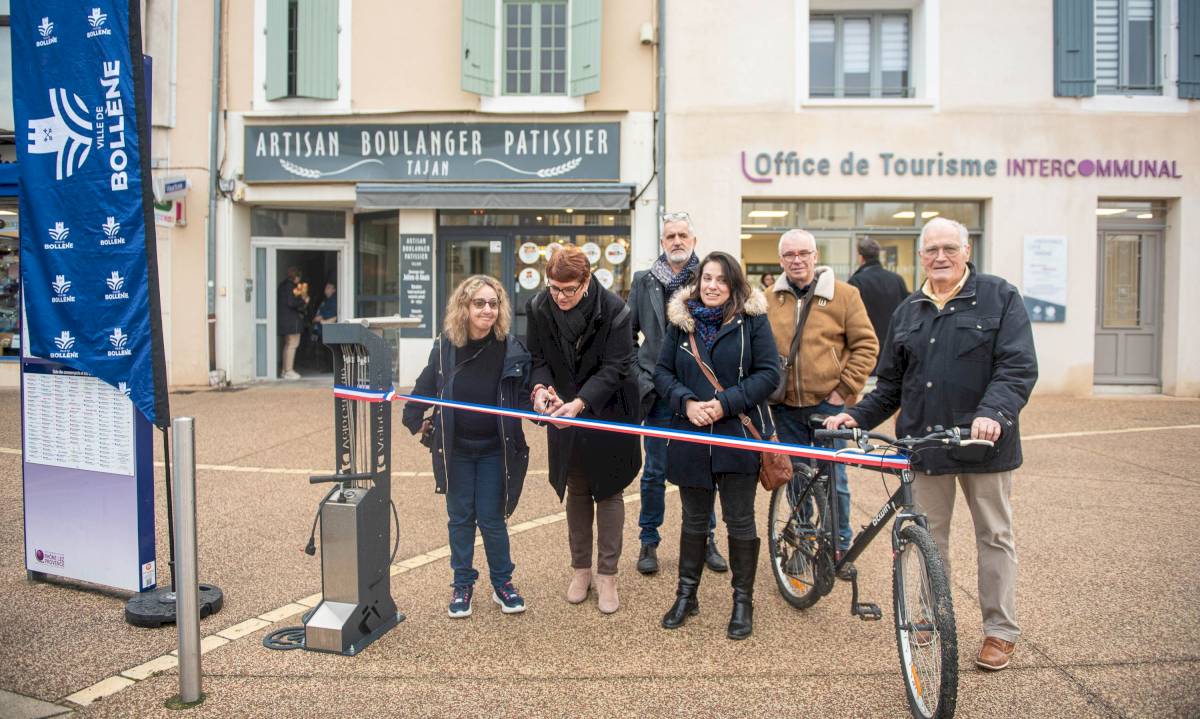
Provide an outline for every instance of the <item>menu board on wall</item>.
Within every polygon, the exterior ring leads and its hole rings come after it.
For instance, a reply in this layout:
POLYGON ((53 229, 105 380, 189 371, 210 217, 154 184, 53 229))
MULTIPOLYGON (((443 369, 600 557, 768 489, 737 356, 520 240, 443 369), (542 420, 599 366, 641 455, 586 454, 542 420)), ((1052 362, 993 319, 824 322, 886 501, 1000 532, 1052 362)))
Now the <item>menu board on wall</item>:
POLYGON ((1065 315, 1067 295, 1067 238, 1060 236, 1041 236, 1027 235, 1024 239, 1023 268, 1023 292, 1024 302, 1031 321, 1057 323, 1065 322, 1065 315))
POLYGON ((401 281, 400 302, 400 316, 407 318, 420 318, 420 324, 415 327, 401 329, 401 338, 431 338, 433 334, 433 236, 429 234, 400 234, 401 281))

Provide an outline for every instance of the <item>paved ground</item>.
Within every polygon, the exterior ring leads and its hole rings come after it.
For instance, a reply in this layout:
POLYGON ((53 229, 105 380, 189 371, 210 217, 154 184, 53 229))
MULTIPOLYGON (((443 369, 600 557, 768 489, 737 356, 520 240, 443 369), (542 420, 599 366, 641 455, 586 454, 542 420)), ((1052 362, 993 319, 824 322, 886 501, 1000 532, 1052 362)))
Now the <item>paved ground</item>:
MULTIPOLYGON (((225 610, 203 621, 206 703, 186 713, 196 716, 587 716, 904 716, 906 711, 890 623, 890 560, 881 542, 859 562, 864 595, 885 607, 885 621, 867 624, 849 616, 847 584, 806 612, 795 612, 778 597, 764 560, 758 579, 754 637, 738 644, 723 638, 729 607, 728 575, 706 574, 701 587, 702 614, 680 631, 663 632, 657 621, 672 599, 679 514, 677 495, 670 495, 661 558, 668 569, 649 579, 635 573, 637 494, 628 497, 620 612, 602 617, 592 601, 575 607, 562 600, 569 573, 562 509, 546 481, 543 430, 532 430, 531 478, 512 526, 516 579, 531 608, 522 616, 503 616, 481 591, 472 618, 452 621, 445 614, 449 580, 443 498, 433 495, 428 453, 401 429, 394 434, 394 492, 403 537, 391 589, 407 620, 356 658, 266 650, 260 641, 268 629, 291 624, 320 589, 319 562, 301 552, 321 489, 308 486, 305 473, 331 468, 330 399, 327 386, 303 383, 171 396, 173 413, 197 417, 200 576, 226 591, 225 610)), ((1035 401, 1023 416, 1026 461, 1013 491, 1021 565, 1019 600, 1024 635, 1012 669, 989 676, 972 667, 980 633, 971 527, 961 500, 953 537, 954 585, 962 658, 958 716, 1193 717, 1200 714, 1200 607, 1200 536, 1196 524, 1200 477, 1192 469, 1200 431, 1200 400, 1043 398, 1035 401), (1168 425, 1178 429, 1152 433, 1127 431, 1168 425)), ((30 583, 23 568, 18 399, 16 392, 0 392, 0 489, 13 500, 0 505, 0 716, 40 716, 66 708, 88 716, 177 716, 162 705, 177 689, 174 629, 137 630, 122 621, 123 596, 63 583, 30 583)), ((877 475, 854 471, 854 522, 862 524, 885 497, 877 475)), ((159 559, 166 563, 165 509, 159 493, 159 559)), ((760 526, 765 526, 766 496, 760 494, 760 526)))

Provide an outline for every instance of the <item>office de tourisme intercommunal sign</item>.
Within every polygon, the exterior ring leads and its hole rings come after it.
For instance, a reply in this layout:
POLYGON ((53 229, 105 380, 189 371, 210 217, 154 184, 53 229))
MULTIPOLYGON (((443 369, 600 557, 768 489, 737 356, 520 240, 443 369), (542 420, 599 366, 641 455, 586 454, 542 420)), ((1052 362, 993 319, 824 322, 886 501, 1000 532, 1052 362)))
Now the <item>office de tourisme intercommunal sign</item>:
POLYGON ((741 153, 741 170, 746 179, 758 183, 770 183, 776 177, 799 176, 827 176, 836 173, 846 176, 866 176, 879 171, 884 176, 909 177, 995 177, 1003 172, 1003 176, 1044 178, 1059 177, 1069 178, 1080 177, 1156 178, 1182 179, 1176 160, 1154 159, 1074 158, 1007 158, 1002 161, 994 158, 947 156, 942 150, 931 156, 905 156, 890 152, 879 152, 874 159, 851 151, 838 161, 827 157, 805 156, 798 152, 780 150, 775 152, 741 153))

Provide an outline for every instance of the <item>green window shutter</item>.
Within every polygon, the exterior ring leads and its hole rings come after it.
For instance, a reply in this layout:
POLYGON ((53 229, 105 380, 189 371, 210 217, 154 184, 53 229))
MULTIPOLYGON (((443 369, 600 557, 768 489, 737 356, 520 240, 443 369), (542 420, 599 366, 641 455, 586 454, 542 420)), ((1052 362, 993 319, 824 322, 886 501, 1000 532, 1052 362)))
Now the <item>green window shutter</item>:
POLYGON ((463 0, 461 87, 465 91, 488 96, 495 95, 495 64, 496 18, 497 0, 463 0))
POLYGON ((1179 0, 1179 65, 1178 96, 1182 99, 1200 99, 1200 0, 1179 0))
POLYGON ((267 0, 267 10, 265 31, 266 53, 266 71, 265 96, 268 101, 286 97, 288 93, 288 0, 267 0))
POLYGON ((570 0, 570 17, 569 50, 570 57, 569 90, 570 96, 580 96, 598 92, 600 88, 601 48, 601 32, 602 0, 570 0))
POLYGON ((299 0, 297 23, 297 58, 296 95, 304 97, 333 100, 338 98, 339 83, 338 66, 339 25, 338 0, 299 0))
POLYGON ((1094 29, 1093 0, 1054 0, 1054 92, 1057 97, 1085 97, 1095 95, 1094 48, 1094 29))

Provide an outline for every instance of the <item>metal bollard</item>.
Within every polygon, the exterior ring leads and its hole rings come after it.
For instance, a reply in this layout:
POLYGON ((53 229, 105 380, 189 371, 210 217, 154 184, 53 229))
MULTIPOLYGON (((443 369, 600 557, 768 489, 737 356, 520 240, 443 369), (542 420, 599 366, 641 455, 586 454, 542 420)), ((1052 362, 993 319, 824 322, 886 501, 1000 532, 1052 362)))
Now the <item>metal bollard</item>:
POLYGON ((202 699, 196 524, 194 418, 180 417, 172 420, 174 464, 174 531, 176 553, 176 620, 178 631, 178 645, 180 702, 185 705, 197 703, 202 699))

